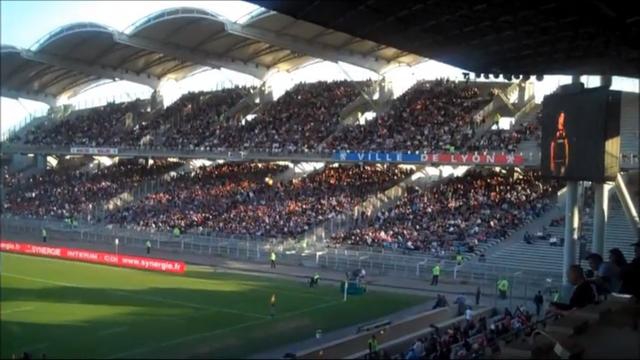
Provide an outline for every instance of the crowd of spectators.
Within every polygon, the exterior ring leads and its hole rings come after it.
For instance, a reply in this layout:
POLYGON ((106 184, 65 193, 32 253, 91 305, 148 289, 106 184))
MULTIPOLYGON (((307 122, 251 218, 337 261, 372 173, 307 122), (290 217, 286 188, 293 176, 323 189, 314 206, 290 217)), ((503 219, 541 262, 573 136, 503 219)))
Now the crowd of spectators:
POLYGON ((248 87, 234 87, 211 92, 197 92, 184 95, 165 110, 157 119, 153 119, 154 127, 164 129, 162 136, 162 145, 169 148, 190 148, 211 147, 217 134, 221 127, 228 126, 230 122, 236 120, 228 117, 228 111, 251 93, 255 89, 248 87))
POLYGON ((109 218, 111 222, 139 228, 165 231, 177 227, 182 231, 219 233, 270 237, 298 235, 308 230, 314 225, 337 216, 342 213, 349 212, 368 196, 390 187, 410 174, 409 170, 394 166, 340 166, 328 167, 304 177, 282 182, 273 180, 273 176, 285 170, 284 166, 250 163, 238 164, 227 164, 199 169, 192 175, 187 174, 177 177, 167 191, 148 195, 137 203, 123 209, 109 218))
POLYGON ((61 121, 52 124, 44 123, 38 125, 28 131, 24 138, 24 143, 30 145, 79 146, 102 147, 100 146, 115 147, 134 142, 142 137, 145 132, 134 123, 148 110, 142 100, 136 100, 128 103, 110 103, 104 106, 87 110, 86 113, 69 116, 61 121), (127 113, 131 113, 130 120, 127 120, 127 113))
POLYGON ((247 87, 238 87, 209 92, 194 92, 186 94, 158 114, 150 115, 142 101, 108 105, 90 110, 83 115, 73 116, 51 126, 45 125, 36 126, 26 134, 24 143, 37 145, 120 146, 153 145, 181 149, 236 150, 256 150, 272 152, 355 150, 362 151, 374 150, 407 151, 496 150, 515 151, 523 139, 539 140, 539 126, 537 120, 508 130, 491 130, 472 143, 477 127, 487 122, 485 118, 474 118, 473 114, 492 99, 492 93, 482 95, 472 83, 443 80, 420 81, 393 102, 390 110, 363 124, 346 126, 338 130, 340 112, 360 95, 360 90, 372 85, 370 81, 362 82, 343 81, 303 83, 297 84, 274 102, 262 105, 253 118, 229 118, 226 113, 255 89, 247 87), (132 113, 132 120, 126 121, 126 113, 132 113))
POLYGON ((499 340, 503 340, 507 343, 518 339, 522 336, 530 336, 537 325, 533 320, 533 316, 524 306, 520 306, 513 312, 506 308, 502 314, 489 318, 484 316, 477 319, 468 320, 454 324, 448 328, 444 329, 439 328, 434 325, 430 326, 434 329, 429 336, 416 339, 410 348, 400 357, 407 360, 414 359, 440 360, 461 359, 481 359, 493 357, 500 352, 499 340))
POLYGON ((339 116, 342 109, 357 98, 360 94, 359 89, 369 86, 369 82, 335 81, 331 82, 321 81, 310 83, 301 83, 296 85, 272 103, 267 104, 259 111, 254 119, 240 123, 221 126, 212 134, 208 144, 215 148, 236 150, 257 149, 273 152, 313 150, 336 130, 339 124, 339 116))
POLYGON ((467 147, 467 150, 474 151, 492 150, 497 151, 516 152, 520 143, 523 141, 528 140, 540 141, 541 131, 538 123, 534 121, 524 124, 516 125, 513 129, 505 130, 489 130, 485 133, 473 144, 467 147))
POLYGON ((243 201, 245 197, 253 197, 254 190, 268 183, 267 180, 287 169, 285 165, 249 163, 227 163, 214 166, 203 166, 193 171, 180 174, 171 180, 170 186, 166 190, 149 194, 138 201, 108 215, 107 222, 144 230, 160 231, 178 228, 183 231, 192 230, 200 232, 209 227, 225 212, 238 201, 243 201))
POLYGON ((477 88, 466 83, 439 80, 434 82, 419 82, 395 100, 390 110, 361 125, 347 126, 329 140, 324 148, 330 149, 364 151, 373 150, 412 151, 423 150, 430 151, 458 149, 464 148, 474 136, 476 127, 487 119, 473 120, 473 113, 491 100, 487 97, 482 97, 477 88))
POLYGON ((472 169, 462 176, 449 179, 422 192, 416 190, 408 191, 407 195, 391 209, 382 211, 359 227, 334 235, 330 241, 336 245, 351 245, 389 248, 427 252, 438 257, 464 251, 474 251, 478 244, 491 239, 502 240, 527 222, 543 214, 552 204, 550 198, 558 186, 556 182, 544 181, 538 172, 527 171, 513 175, 502 172, 476 170, 472 169))
POLYGON ((102 168, 93 173, 82 171, 78 169, 73 170, 62 168, 49 169, 40 174, 25 178, 18 177, 9 181, 3 205, 3 212, 15 215, 28 217, 65 219, 71 217, 78 217, 83 218, 92 215, 101 202, 108 200, 141 183, 147 179, 154 178, 177 168, 183 164, 179 162, 157 161, 149 166, 136 160, 122 160, 114 164, 102 168))

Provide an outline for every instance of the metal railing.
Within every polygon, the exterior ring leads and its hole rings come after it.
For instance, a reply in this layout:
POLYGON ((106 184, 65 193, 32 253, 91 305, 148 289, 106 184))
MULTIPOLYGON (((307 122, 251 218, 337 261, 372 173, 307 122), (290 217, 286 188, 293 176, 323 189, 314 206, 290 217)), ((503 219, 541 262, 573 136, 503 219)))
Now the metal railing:
POLYGON ((553 289, 560 287, 561 275, 544 271, 528 271, 515 268, 501 267, 471 260, 459 266, 452 260, 429 256, 423 253, 405 254, 387 250, 352 250, 344 248, 327 248, 320 243, 290 238, 263 238, 246 236, 215 234, 195 234, 191 233, 175 236, 166 232, 152 232, 114 227, 94 226, 83 223, 74 226, 55 220, 45 220, 2 217, 2 228, 5 236, 17 235, 26 240, 39 241, 42 228, 47 228, 48 238, 98 244, 104 247, 112 246, 117 237, 121 245, 142 248, 149 240, 154 248, 171 252, 207 256, 216 256, 250 262, 266 260, 269 252, 274 251, 278 253, 278 261, 285 264, 328 269, 336 271, 350 271, 356 268, 363 268, 371 275, 402 279, 421 280, 426 286, 431 278, 431 268, 437 263, 441 264, 442 269, 440 277, 442 283, 453 285, 453 289, 467 287, 472 285, 481 287, 483 294, 494 294, 499 302, 495 286, 498 280, 507 279, 510 284, 508 299, 530 299, 539 289, 548 293, 553 289))

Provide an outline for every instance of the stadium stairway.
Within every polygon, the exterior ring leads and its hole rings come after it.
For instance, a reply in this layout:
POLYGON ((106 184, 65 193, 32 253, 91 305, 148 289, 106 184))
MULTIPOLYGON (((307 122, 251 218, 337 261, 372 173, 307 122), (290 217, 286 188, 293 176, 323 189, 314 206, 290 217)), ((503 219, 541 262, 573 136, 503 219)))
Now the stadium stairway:
POLYGON ((316 243, 321 239, 324 244, 333 234, 353 228, 356 224, 356 217, 363 211, 370 213, 373 217, 379 211, 384 208, 388 208, 397 202, 406 192, 407 187, 412 185, 414 175, 425 169, 423 166, 415 173, 409 176, 394 186, 367 199, 353 209, 350 214, 342 214, 335 218, 324 222, 316 226, 302 235, 303 239, 316 243))
POLYGON ((273 180, 276 182, 285 182, 290 181, 294 179, 298 179, 309 176, 317 172, 322 171, 325 167, 325 163, 298 163, 286 170, 273 176, 273 180))
POLYGON ((40 125, 40 124, 52 122, 51 116, 45 115, 43 116, 36 117, 26 122, 20 127, 13 130, 8 134, 7 139, 12 138, 15 136, 19 137, 20 139, 19 143, 23 143, 24 138, 23 137, 24 135, 36 126, 40 125))
POLYGON ((497 93, 489 103, 474 114, 473 118, 483 117, 488 120, 486 121, 475 129, 475 135, 470 141, 471 144, 477 141, 492 127, 494 123, 491 119, 495 116, 513 116, 528 105, 518 106, 516 104, 512 104, 509 100, 513 94, 513 92, 518 90, 518 85, 517 83, 498 86, 487 87, 481 83, 476 83, 481 95, 487 93, 490 89, 497 88, 497 93))
MULTIPOLYGON (((554 207, 542 216, 514 232, 505 240, 501 242, 496 241, 487 243, 484 248, 479 251, 484 251, 486 258, 486 265, 499 269, 504 269, 540 271, 547 271, 555 268, 558 262, 561 267, 562 259, 562 251, 557 251, 561 247, 550 247, 548 243, 540 241, 530 245, 523 242, 523 236, 526 231, 534 233, 549 223, 551 219, 561 214, 561 210, 554 207)), ((462 269, 477 266, 473 263, 464 263, 462 269)))
MULTIPOLYGON (((537 240, 532 244, 526 244, 523 240, 524 229, 511 237, 511 241, 506 241, 496 248, 492 254, 487 257, 487 263, 496 267, 515 268, 529 271, 554 274, 563 274, 563 248, 559 246, 550 246, 548 241, 542 240, 537 240)), ((609 216, 605 236, 605 251, 615 247, 620 249, 628 260, 633 259, 633 250, 630 245, 633 241, 633 235, 631 227, 617 197, 613 191, 609 203, 609 216)), ((532 234, 541 230, 543 225, 548 227, 548 233, 559 238, 564 238, 564 225, 558 226, 547 226, 552 218, 564 215, 563 209, 557 209, 541 218, 544 222, 534 222, 525 228, 532 234)), ((591 248, 592 236, 592 219, 588 217, 583 220, 582 235, 586 236, 586 241, 577 252, 577 256, 584 258, 591 248)), ((586 267, 586 262, 581 258, 580 263, 586 267)), ((605 259, 609 256, 603 253, 605 259)))
POLYGON ((78 116, 83 115, 97 108, 96 107, 77 110, 72 110, 70 106, 64 106, 55 107, 46 115, 35 117, 25 123, 20 127, 11 131, 10 136, 18 135, 22 140, 17 143, 22 143, 23 137, 25 135, 32 129, 37 126, 43 124, 47 127, 51 126, 62 120, 73 120, 78 116))
MULTIPOLYGON (((626 92, 622 94, 621 103, 620 138, 620 152, 624 154, 638 154, 640 133, 640 125, 638 121, 640 112, 639 95, 635 93, 628 93, 626 92)), ((637 163, 635 167, 637 168, 637 163)))
MULTIPOLYGON (((96 208, 103 211, 109 210, 112 211, 141 198, 152 192, 161 192, 171 186, 171 179, 177 174, 191 172, 194 168, 191 161, 182 165, 178 169, 172 170, 153 179, 148 179, 132 189, 129 189, 114 197, 97 205, 96 208)), ((101 214, 97 214, 103 216, 102 211, 101 214)))
MULTIPOLYGON (((151 130, 153 131, 142 138, 139 145, 157 144, 157 145, 161 144, 164 140, 164 131, 166 131, 166 127, 160 127, 162 128, 151 130)), ((149 112, 145 112, 136 122, 150 122, 153 118, 161 116, 164 111, 164 107, 159 107, 149 112)))
POLYGON ((524 125, 536 120, 538 112, 542 109, 542 105, 535 102, 535 97, 531 97, 519 111, 515 114, 513 126, 524 125))
POLYGON ((359 120, 361 115, 366 112, 372 111, 377 113, 382 113, 388 110, 392 102, 392 99, 387 97, 382 97, 376 100, 372 99, 379 85, 379 82, 375 82, 367 87, 362 88, 359 95, 355 100, 345 106, 341 111, 339 115, 339 123, 335 131, 330 136, 323 140, 319 146, 322 150, 329 141, 344 128, 356 124, 359 120))
POLYGON ((405 195, 408 188, 413 186, 423 190, 453 175, 460 176, 467 170, 464 167, 462 171, 454 172, 443 178, 440 173, 436 174, 428 170, 433 170, 433 168, 417 167, 417 171, 410 175, 402 181, 390 188, 373 196, 371 196, 353 209, 352 213, 339 215, 338 217, 320 224, 303 234, 301 238, 316 244, 316 250, 320 250, 324 249, 326 240, 336 233, 354 228, 358 226, 356 219, 363 210, 371 217, 375 216, 379 211, 387 209, 394 205, 405 195))
POLYGON ((261 97, 261 92, 260 87, 256 87, 253 91, 228 110, 226 114, 223 115, 223 118, 228 119, 232 119, 236 117, 243 118, 250 114, 255 113, 260 106, 265 100, 273 100, 272 97, 262 97, 262 101, 260 101, 261 97))

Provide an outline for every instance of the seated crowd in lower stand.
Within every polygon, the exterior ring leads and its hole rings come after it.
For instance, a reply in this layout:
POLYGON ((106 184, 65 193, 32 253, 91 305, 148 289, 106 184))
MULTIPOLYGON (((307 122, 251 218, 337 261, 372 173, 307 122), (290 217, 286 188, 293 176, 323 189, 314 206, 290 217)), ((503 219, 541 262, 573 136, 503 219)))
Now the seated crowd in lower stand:
POLYGON ((142 229, 167 230, 177 227, 183 232, 219 233, 271 237, 298 235, 325 221, 350 212, 368 197, 395 185, 410 174, 411 170, 403 167, 374 165, 330 166, 304 177, 282 182, 275 180, 271 177, 285 170, 282 165, 246 164, 227 164, 199 169, 192 174, 185 174, 176 178, 167 190, 149 195, 137 202, 109 216, 110 222, 142 229))
POLYGON ((61 168, 46 171, 40 174, 26 178, 18 177, 10 181, 3 206, 3 213, 28 217, 61 219, 71 217, 87 218, 92 215, 101 202, 109 200, 125 191, 129 190, 148 179, 152 179, 184 165, 180 162, 164 161, 156 161, 149 166, 138 160, 121 160, 114 164, 103 168, 91 174, 78 169, 72 170, 61 168))
POLYGON ((527 171, 514 177, 501 172, 469 170, 464 176, 449 179, 422 192, 414 190, 409 192, 397 205, 390 209, 379 213, 374 217, 363 221, 363 226, 333 236, 331 240, 332 244, 393 248, 420 251, 438 255, 465 249, 471 252, 480 243, 493 239, 500 241, 527 222, 543 214, 552 204, 550 198, 558 188, 558 183, 541 180, 539 173, 527 171))

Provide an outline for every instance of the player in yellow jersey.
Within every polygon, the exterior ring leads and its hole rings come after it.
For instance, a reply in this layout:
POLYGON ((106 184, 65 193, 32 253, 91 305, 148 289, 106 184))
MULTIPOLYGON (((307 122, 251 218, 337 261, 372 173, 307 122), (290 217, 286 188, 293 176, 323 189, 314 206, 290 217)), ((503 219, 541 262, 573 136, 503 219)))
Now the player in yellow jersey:
POLYGON ((270 299, 270 316, 272 319, 275 315, 276 297, 275 293, 273 293, 270 299))

